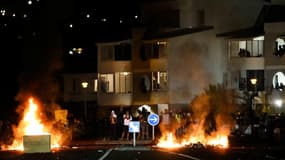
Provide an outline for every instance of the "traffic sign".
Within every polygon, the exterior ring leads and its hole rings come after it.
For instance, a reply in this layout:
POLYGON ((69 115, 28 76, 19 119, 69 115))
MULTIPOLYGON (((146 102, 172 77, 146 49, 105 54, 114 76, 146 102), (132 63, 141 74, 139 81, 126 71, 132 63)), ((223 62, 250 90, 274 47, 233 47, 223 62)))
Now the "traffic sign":
POLYGON ((148 123, 152 126, 156 126, 159 122, 159 116, 156 114, 153 113, 149 115, 147 119, 148 123))
POLYGON ((129 126, 129 132, 133 132, 133 133, 141 131, 140 130, 140 122, 138 121, 130 121, 129 126))

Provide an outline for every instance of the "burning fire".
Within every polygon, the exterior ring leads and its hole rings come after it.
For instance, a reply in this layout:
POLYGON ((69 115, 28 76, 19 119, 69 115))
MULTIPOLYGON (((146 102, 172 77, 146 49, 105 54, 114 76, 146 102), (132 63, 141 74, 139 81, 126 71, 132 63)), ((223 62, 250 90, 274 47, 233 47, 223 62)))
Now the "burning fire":
POLYGON ((221 148, 228 148, 229 144, 228 143, 228 138, 226 135, 222 135, 214 137, 215 136, 211 137, 191 137, 180 140, 177 140, 175 137, 174 138, 172 133, 167 133, 167 135, 159 140, 159 142, 157 145, 158 147, 165 148, 177 148, 195 144, 201 144, 205 146, 215 146, 221 148))
POLYGON ((169 148, 169 149, 173 148, 177 148, 196 144, 200 144, 204 146, 213 146, 221 148, 228 148, 229 146, 228 136, 230 132, 226 127, 221 127, 214 131, 209 134, 205 133, 205 129, 200 125, 198 124, 194 124, 187 128, 186 133, 181 136, 175 136, 175 133, 171 132, 167 132, 163 134, 158 143, 157 146, 163 148, 169 148))
POLYGON ((18 125, 18 126, 13 128, 14 137, 12 145, 1 147, 8 150, 24 150, 23 141, 23 136, 26 135, 51 135, 51 148, 59 147, 62 140, 62 133, 53 128, 53 123, 46 120, 44 114, 41 112, 40 103, 37 101, 32 97, 28 99, 28 100, 23 106, 24 108, 22 121, 21 119, 18 125))
POLYGON ((233 103, 234 101, 235 93, 231 91, 226 89, 219 85, 210 85, 208 89, 204 92, 194 98, 190 105, 190 111, 187 113, 178 110, 178 112, 169 112, 167 109, 161 114, 162 120, 159 126, 162 134, 162 136, 159 140, 157 146, 164 148, 173 148, 182 147, 188 145, 196 147, 203 146, 205 147, 210 146, 217 148, 221 148, 225 149, 229 147, 229 135, 231 134, 231 130, 235 123, 231 116, 231 113, 236 110, 237 106, 233 103))

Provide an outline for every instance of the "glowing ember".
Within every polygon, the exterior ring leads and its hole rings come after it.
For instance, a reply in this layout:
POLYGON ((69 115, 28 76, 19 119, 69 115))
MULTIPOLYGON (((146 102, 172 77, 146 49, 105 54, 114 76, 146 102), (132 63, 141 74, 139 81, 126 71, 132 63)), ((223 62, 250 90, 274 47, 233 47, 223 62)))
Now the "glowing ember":
POLYGON ((23 117, 18 126, 13 128, 14 137, 13 142, 11 145, 7 146, 2 146, 3 149, 12 150, 24 150, 23 143, 23 136, 26 135, 51 135, 51 148, 59 147, 61 145, 59 145, 61 140, 62 134, 58 131, 57 130, 52 128, 53 126, 52 122, 48 122, 45 118, 42 112, 41 113, 39 102, 38 102, 33 98, 29 98, 27 102, 22 106, 24 109, 23 113, 23 117))

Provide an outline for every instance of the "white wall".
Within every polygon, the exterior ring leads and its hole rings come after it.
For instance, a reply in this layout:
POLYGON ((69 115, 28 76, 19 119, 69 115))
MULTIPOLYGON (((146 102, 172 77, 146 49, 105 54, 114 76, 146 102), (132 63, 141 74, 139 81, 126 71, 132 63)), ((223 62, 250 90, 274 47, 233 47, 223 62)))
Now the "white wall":
POLYGON ((215 34, 212 30, 176 37, 169 40, 169 45, 167 49, 168 58, 169 84, 169 93, 170 103, 175 104, 180 103, 184 103, 189 104, 194 96, 201 93, 210 84, 222 83, 224 70, 225 70, 225 57, 222 55, 220 41, 216 40, 215 34))

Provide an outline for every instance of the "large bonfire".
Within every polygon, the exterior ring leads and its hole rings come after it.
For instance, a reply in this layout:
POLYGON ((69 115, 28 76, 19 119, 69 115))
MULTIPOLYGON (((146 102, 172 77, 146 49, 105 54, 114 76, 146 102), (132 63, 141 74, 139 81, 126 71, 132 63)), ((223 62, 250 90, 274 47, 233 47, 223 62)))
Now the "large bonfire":
POLYGON ((64 130, 58 126, 56 121, 54 120, 50 120, 46 115, 43 110, 43 105, 34 97, 29 97, 25 102, 18 107, 18 112, 21 113, 20 118, 21 119, 18 124, 17 126, 13 126, 13 140, 12 144, 8 145, 2 146, 3 149, 10 150, 24 150, 23 141, 23 137, 26 135, 51 135, 51 148, 59 147, 65 140, 63 137, 69 137, 67 136, 63 136, 64 132, 64 130))
MULTIPOLYGON (((170 117, 173 117, 171 123, 167 125, 163 124, 163 115, 161 120, 160 128, 162 135, 158 142, 157 146, 164 148, 174 148, 186 146, 200 144, 200 146, 213 146, 221 148, 229 148, 229 142, 228 138, 234 123, 233 119, 230 115, 235 107, 232 100, 233 96, 228 93, 233 93, 225 90, 220 86, 214 86, 210 85, 209 89, 205 90, 205 93, 198 96, 194 99, 190 106, 191 113, 184 115, 179 115, 184 117, 177 121, 175 116, 170 113, 170 117)), ((176 114, 178 113, 171 113, 176 114)))

